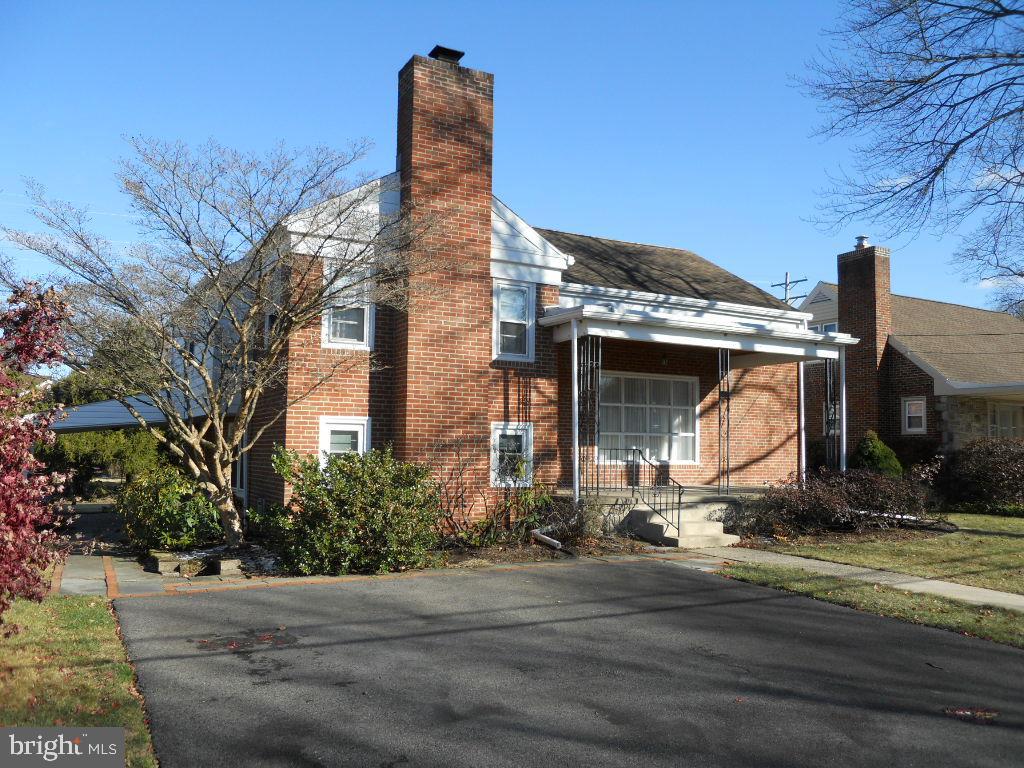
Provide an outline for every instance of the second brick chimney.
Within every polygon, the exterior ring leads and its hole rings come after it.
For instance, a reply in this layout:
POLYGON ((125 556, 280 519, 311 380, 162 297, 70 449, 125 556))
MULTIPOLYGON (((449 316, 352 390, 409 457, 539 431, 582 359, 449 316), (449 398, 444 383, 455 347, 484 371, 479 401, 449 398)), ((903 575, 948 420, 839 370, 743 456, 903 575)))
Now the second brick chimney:
POLYGON ((847 349, 848 444, 852 450, 859 442, 867 430, 880 430, 880 368, 884 351, 892 328, 892 302, 890 286, 890 252, 888 248, 870 245, 865 236, 858 236, 856 247, 851 251, 837 255, 838 269, 839 330, 860 339, 859 343, 847 349))

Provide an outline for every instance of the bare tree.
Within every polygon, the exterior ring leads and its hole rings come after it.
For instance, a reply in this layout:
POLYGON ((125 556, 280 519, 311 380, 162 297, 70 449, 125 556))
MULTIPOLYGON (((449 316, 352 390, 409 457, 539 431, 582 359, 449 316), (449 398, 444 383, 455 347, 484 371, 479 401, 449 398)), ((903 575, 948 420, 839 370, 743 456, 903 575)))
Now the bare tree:
MULTIPOLYGON (((45 235, 4 229, 10 242, 43 255, 58 269, 54 276, 71 304, 68 365, 87 374, 168 447, 217 504, 228 544, 241 540, 240 516, 232 498, 231 467, 277 419, 253 421, 259 396, 280 385, 287 365, 289 341, 299 329, 320 325, 326 312, 377 304, 405 308, 417 274, 430 268, 430 258, 416 245, 426 221, 398 209, 394 177, 369 181, 351 176, 367 147, 364 143, 340 153, 322 147, 295 152, 279 147, 264 155, 234 151, 211 142, 199 148, 147 139, 131 139, 134 157, 122 163, 118 177, 136 215, 142 241, 122 249, 93 232, 87 211, 46 197, 40 186, 29 183, 36 216, 46 229, 45 235), (149 424, 150 405, 159 410, 163 424, 149 424)), ((301 391, 287 390, 287 406, 307 397, 339 369, 354 364, 354 355, 338 354, 331 365, 301 391)))
POLYGON ((1024 3, 1014 0, 847 0, 847 11, 839 28, 830 33, 835 47, 813 65, 814 75, 805 85, 822 101, 826 134, 857 137, 856 171, 841 178, 827 209, 834 224, 864 218, 887 225, 891 234, 920 232, 924 227, 945 233, 965 225, 970 229, 957 256, 970 273, 1003 286, 1000 300, 1006 309, 1024 308, 1024 70, 1024 3))

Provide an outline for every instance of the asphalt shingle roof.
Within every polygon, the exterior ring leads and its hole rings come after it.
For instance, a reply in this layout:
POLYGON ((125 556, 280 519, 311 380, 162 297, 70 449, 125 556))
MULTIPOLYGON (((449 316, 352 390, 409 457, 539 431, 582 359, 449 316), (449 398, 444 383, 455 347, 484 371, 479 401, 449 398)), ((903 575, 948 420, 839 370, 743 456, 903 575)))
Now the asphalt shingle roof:
POLYGON ((562 275, 565 282, 615 288, 780 309, 791 309, 784 302, 750 283, 690 251, 679 249, 621 241, 545 229, 536 229, 540 234, 562 252, 575 258, 575 263, 562 275))

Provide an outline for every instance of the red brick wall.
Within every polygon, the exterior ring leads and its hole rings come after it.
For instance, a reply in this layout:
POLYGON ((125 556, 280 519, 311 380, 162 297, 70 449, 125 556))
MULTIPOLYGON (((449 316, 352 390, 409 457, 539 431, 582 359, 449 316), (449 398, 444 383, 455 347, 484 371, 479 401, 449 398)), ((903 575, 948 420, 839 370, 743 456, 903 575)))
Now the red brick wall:
MULTIPOLYGON (((733 370, 733 392, 731 422, 731 480, 734 485, 757 485, 786 478, 798 469, 796 364, 733 370)), ((687 484, 716 484, 719 478, 718 445, 718 350, 690 348, 661 344, 602 339, 602 370, 675 376, 694 376, 698 377, 700 462, 696 465, 672 465, 670 472, 674 479, 687 484)), ((563 458, 561 467, 563 484, 571 485, 571 365, 569 344, 563 344, 560 353, 560 414, 559 426, 563 458)))
POLYGON ((941 415, 937 407, 938 401, 934 394, 933 378, 890 345, 884 351, 880 374, 880 413, 878 434, 897 454, 906 467, 929 457, 938 451, 942 442, 942 428, 941 415), (902 435, 902 397, 923 396, 927 398, 926 413, 927 434, 902 435))
POLYGON ((848 445, 855 446, 863 437, 867 429, 878 431, 880 414, 879 385, 880 368, 883 355, 892 326, 892 308, 890 282, 889 249, 878 246, 868 246, 838 255, 839 330, 860 339, 859 344, 847 348, 847 391, 848 445))

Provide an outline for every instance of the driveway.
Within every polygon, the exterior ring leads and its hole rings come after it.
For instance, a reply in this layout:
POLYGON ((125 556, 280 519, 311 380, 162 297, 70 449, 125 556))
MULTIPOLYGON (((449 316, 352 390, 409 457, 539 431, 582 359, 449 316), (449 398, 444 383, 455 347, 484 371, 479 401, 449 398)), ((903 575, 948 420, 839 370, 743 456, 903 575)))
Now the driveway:
POLYGON ((861 613, 692 570, 676 562, 584 562, 499 570, 431 572, 396 578, 116 601, 116 606, 152 720, 156 750, 163 768, 224 765, 353 766, 983 766, 1017 766, 1024 749, 1024 651, 861 613), (992 726, 953 719, 944 709, 977 706, 1000 712, 992 726))

